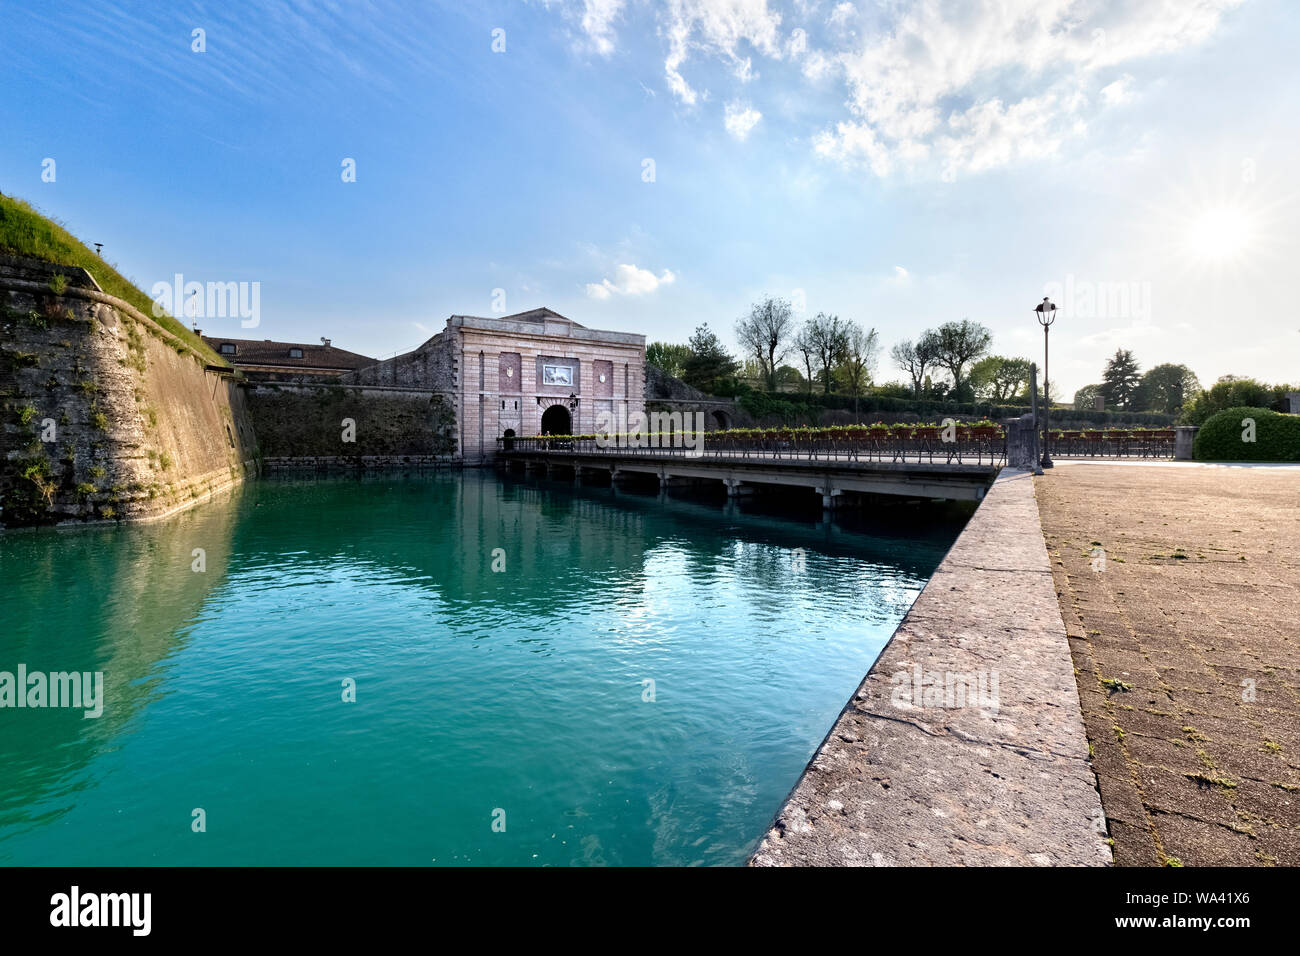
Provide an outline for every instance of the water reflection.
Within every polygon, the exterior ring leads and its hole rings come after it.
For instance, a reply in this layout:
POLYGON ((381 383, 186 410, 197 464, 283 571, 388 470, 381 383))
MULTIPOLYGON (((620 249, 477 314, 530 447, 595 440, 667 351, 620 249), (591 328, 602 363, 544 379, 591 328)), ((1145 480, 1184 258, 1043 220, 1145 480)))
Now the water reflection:
POLYGON ((159 664, 184 646, 203 601, 224 581, 237 511, 227 502, 219 501, 160 521, 136 526, 24 531, 0 534, 0 579, 3 589, 4 626, 0 643, 0 669, 14 674, 21 663, 31 672, 103 672, 105 697, 102 717, 87 719, 81 709, 0 710, 0 834, 10 825, 52 821, 75 806, 79 792, 94 782, 80 772, 99 754, 113 749, 116 739, 149 702, 164 691, 159 664), (193 572, 194 548, 205 551, 206 571, 193 572))
POLYGON ((911 518, 862 526, 709 501, 672 500, 471 472, 397 480, 268 480, 156 525, 0 536, 5 625, 0 635, 0 669, 103 670, 108 700, 103 719, 83 721, 80 711, 0 711, 0 859, 23 864, 726 863, 742 860, 844 701, 955 536, 960 520, 911 518), (187 827, 192 807, 205 806, 221 827, 196 840, 187 827), (509 808, 510 836, 497 839, 483 821, 494 807, 509 808), (343 677, 357 681, 357 704, 339 703, 343 677), (207 572, 191 571, 195 547, 206 550, 207 572))

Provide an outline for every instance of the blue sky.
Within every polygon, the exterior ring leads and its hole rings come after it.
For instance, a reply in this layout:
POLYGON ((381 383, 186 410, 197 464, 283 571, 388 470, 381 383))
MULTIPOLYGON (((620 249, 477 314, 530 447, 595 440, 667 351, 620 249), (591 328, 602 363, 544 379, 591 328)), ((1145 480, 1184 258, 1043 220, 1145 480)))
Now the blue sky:
MULTIPOLYGON (((511 312, 545 304, 585 324, 680 341, 705 320, 730 341, 733 322, 765 293, 877 327, 884 347, 941 322, 969 317, 993 328, 998 353, 1039 356, 1042 336, 1029 310, 1048 291, 1064 307, 1053 333, 1053 375, 1067 391, 1093 381, 1117 344, 1133 348, 1142 365, 1186 361, 1207 384, 1225 372, 1300 381, 1300 321, 1291 277, 1300 252, 1295 171, 1300 168, 1300 7, 1275 0, 1013 0, 949 3, 711 0, 472 3, 263 3, 10 3, 0 8, 0 190, 28 199, 93 243, 145 290, 179 272, 188 280, 261 283, 261 327, 247 332, 234 319, 205 321, 205 331, 334 344, 379 357, 414 347, 456 313, 491 314, 497 288, 511 312), (41 181, 43 159, 56 159, 56 181, 41 181), (341 163, 356 160, 356 182, 342 182, 341 163), (193 52, 192 30, 203 29, 206 50, 193 52)), ((876 378, 899 379, 884 355, 876 378)))

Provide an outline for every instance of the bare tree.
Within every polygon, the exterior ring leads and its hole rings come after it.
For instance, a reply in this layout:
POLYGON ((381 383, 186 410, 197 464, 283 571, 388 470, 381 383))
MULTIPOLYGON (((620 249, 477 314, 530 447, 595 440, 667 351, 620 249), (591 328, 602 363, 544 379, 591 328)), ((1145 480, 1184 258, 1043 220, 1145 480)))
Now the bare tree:
POLYGON ((846 379, 854 399, 854 416, 858 415, 858 402, 861 391, 869 382, 877 362, 879 350, 877 331, 873 328, 866 329, 849 319, 846 323, 843 364, 846 379))
POLYGON ((922 394, 927 372, 937 367, 939 348, 939 342, 937 334, 931 330, 926 330, 914 345, 909 339, 898 343, 891 350, 891 356, 896 366, 911 378, 914 395, 919 398, 922 394))
POLYGON ((807 395, 811 398, 813 379, 813 363, 818 354, 817 348, 811 330, 813 319, 801 326, 794 339, 794 348, 802 356, 806 371, 807 395))
POLYGON ((823 376, 824 393, 829 395, 831 391, 833 369, 843 360, 847 344, 847 325, 836 316, 819 313, 807 323, 804 330, 812 349, 812 353, 823 376))
POLYGON ((764 301, 752 305, 750 316, 737 321, 735 332, 743 350, 755 357, 759 364, 769 392, 776 392, 776 372, 780 362, 789 352, 791 347, 790 338, 794 330, 794 320, 791 304, 786 300, 768 296, 764 301))

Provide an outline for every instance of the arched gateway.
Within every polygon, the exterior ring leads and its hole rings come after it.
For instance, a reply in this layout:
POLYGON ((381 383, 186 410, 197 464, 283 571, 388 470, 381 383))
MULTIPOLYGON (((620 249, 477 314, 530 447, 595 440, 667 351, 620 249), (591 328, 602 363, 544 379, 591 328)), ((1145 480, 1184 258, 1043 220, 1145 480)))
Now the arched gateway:
POLYGON ((541 419, 541 434, 571 435, 571 416, 569 410, 562 405, 557 404, 546 408, 541 419))

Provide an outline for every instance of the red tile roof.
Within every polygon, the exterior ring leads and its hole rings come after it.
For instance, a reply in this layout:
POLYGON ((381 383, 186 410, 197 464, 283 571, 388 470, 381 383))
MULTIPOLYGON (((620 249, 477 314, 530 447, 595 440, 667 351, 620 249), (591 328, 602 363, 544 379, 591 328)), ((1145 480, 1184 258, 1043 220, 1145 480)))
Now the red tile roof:
POLYGON ((225 359, 237 366, 270 366, 309 370, 315 369, 354 370, 377 364, 377 359, 338 348, 331 345, 281 342, 269 340, 249 340, 202 335, 203 340, 225 359), (234 355, 224 354, 221 349, 222 344, 233 344, 236 350, 234 355), (290 349, 302 349, 302 358, 290 357, 290 349))

